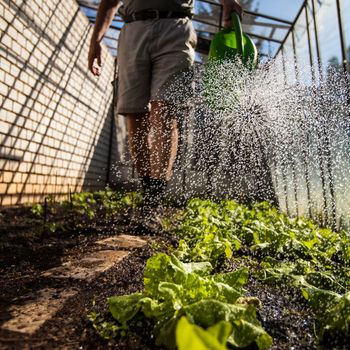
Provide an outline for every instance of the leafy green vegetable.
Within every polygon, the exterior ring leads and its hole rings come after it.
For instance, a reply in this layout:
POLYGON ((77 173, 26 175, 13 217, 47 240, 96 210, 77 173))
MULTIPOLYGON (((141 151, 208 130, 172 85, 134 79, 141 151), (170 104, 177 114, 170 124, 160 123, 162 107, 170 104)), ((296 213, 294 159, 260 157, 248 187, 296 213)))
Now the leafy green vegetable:
POLYGON ((115 322, 108 321, 104 319, 104 318, 101 314, 94 312, 90 312, 87 316, 89 320, 92 324, 94 329, 99 336, 104 339, 109 339, 115 337, 118 331, 122 330, 122 327, 118 326, 115 322))
POLYGON ((96 192, 81 192, 72 194, 70 200, 63 202, 63 207, 68 211, 73 212, 84 217, 91 220, 95 217, 97 213, 101 214, 105 217, 109 217, 127 208, 135 207, 140 204, 142 199, 141 194, 135 192, 131 192, 124 194, 113 191, 107 187, 107 189, 96 192))
POLYGON ((108 302, 110 311, 113 317, 122 324, 126 324, 126 322, 132 319, 136 315, 139 310, 139 307, 135 307, 135 305, 138 306, 138 303, 142 297, 142 293, 134 293, 134 294, 108 298, 108 302))
POLYGON ((234 251, 240 249, 241 243, 232 230, 232 219, 224 213, 219 205, 208 200, 204 201, 199 199, 193 199, 188 202, 185 212, 182 217, 181 224, 173 232, 181 238, 177 252, 178 257, 182 260, 187 261, 210 261, 215 267, 223 259, 232 257, 234 251))
POLYGON ((261 256, 277 256, 282 259, 302 259, 321 262, 323 264, 328 264, 335 259, 350 266, 350 234, 344 231, 338 233, 326 228, 321 228, 310 221, 298 218, 290 218, 265 202, 255 204, 250 207, 239 204, 231 200, 227 200, 216 203, 207 200, 193 199, 188 202, 182 217, 181 223, 173 228, 173 232, 184 240, 180 241, 178 253, 181 259, 199 261, 208 260, 215 263, 220 257, 229 257, 244 244, 248 245, 252 251, 261 256))
POLYGON ((244 268, 231 273, 226 277, 222 275, 206 276, 204 275, 212 270, 209 263, 183 263, 173 255, 169 256, 163 253, 160 253, 148 259, 144 273, 145 295, 154 298, 158 298, 165 301, 172 300, 175 309, 198 300, 212 298, 233 303, 242 295, 241 287, 246 283, 248 276, 248 271, 244 268))
POLYGON ((108 299, 109 307, 114 318, 123 326, 140 312, 146 317, 154 320, 155 324, 156 344, 165 346, 170 349, 175 349, 175 331, 179 318, 183 315, 187 315, 194 323, 208 327, 213 326, 220 321, 229 321, 233 323, 233 330, 230 336, 230 343, 245 347, 255 341, 264 350, 267 346, 268 342, 262 339, 270 339, 256 318, 255 307, 248 304, 238 304, 237 300, 244 294, 242 289, 248 278, 248 270, 245 268, 226 274, 207 275, 213 270, 209 262, 193 263, 184 263, 177 259, 174 255, 170 256, 163 253, 159 253, 148 259, 144 273, 144 292, 130 295, 112 297, 108 299), (228 310, 225 314, 224 310, 228 310))
MULTIPOLYGON (((254 204, 250 206, 241 205, 231 200, 227 200, 216 203, 207 200, 193 199, 188 202, 183 214, 181 222, 171 230, 180 237, 179 248, 176 253, 179 258, 186 261, 209 261, 215 266, 220 265, 224 259, 229 258, 239 249, 249 252, 250 259, 255 262, 248 264, 254 268, 254 276, 265 282, 271 282, 296 286, 301 288, 321 290, 346 296, 350 289, 350 234, 344 231, 334 232, 327 228, 321 228, 309 220, 301 218, 290 218, 265 202, 254 204)), ((321 328, 330 333, 338 327, 341 322, 346 322, 344 316, 336 328, 331 315, 326 322, 320 322, 321 328)), ((315 312, 315 317, 320 318, 324 316, 315 312)))
POLYGON ((31 213, 38 217, 42 217, 44 213, 44 209, 43 205, 42 205, 38 203, 31 206, 31 213))
POLYGON ((226 345, 227 339, 231 333, 232 327, 230 323, 225 321, 222 321, 212 326, 205 330, 200 327, 190 323, 186 317, 182 317, 179 321, 176 328, 176 343, 179 350, 186 350, 190 349, 203 350, 227 350, 226 345))
POLYGON ((318 319, 320 324, 320 329, 319 334, 321 338, 329 335, 329 333, 338 334, 336 335, 350 339, 350 291, 342 295, 329 291, 312 287, 310 288, 306 288, 302 290, 304 296, 310 303, 314 312, 318 319))
POLYGON ((259 321, 256 318, 256 313, 255 308, 251 305, 230 304, 221 302, 217 300, 202 300, 185 308, 185 311, 188 318, 195 323, 203 327, 208 327, 220 321, 229 321, 233 326, 233 330, 228 340, 233 346, 242 348, 247 346, 252 343, 252 339, 254 339, 260 349, 266 349, 272 345, 272 339, 261 326, 259 321))
POLYGON ((228 199, 217 204, 207 200, 191 199, 179 219, 169 226, 169 231, 181 239, 174 255, 156 254, 147 261, 144 276, 144 291, 127 296, 109 298, 109 305, 113 316, 123 327, 139 314, 153 320, 155 327, 156 344, 172 349, 178 344, 179 348, 212 349, 225 349, 225 346, 234 347, 246 347, 253 343, 260 349, 266 349, 272 345, 272 339, 261 326, 256 317, 256 307, 261 307, 260 301, 255 298, 243 296, 243 288, 248 278, 248 268, 241 268, 231 273, 213 274, 213 268, 218 268, 226 258, 236 264, 239 255, 241 265, 248 264, 253 270, 253 275, 263 281, 291 285, 301 288, 304 296, 311 304, 320 327, 320 338, 325 337, 331 334, 340 334, 345 337, 349 337, 350 291, 350 234, 344 231, 334 232, 329 229, 320 227, 308 220, 297 218, 290 218, 265 202, 245 206, 228 199), (231 327, 228 336, 225 330, 228 321, 231 327), (244 260, 243 251, 249 255, 244 260))

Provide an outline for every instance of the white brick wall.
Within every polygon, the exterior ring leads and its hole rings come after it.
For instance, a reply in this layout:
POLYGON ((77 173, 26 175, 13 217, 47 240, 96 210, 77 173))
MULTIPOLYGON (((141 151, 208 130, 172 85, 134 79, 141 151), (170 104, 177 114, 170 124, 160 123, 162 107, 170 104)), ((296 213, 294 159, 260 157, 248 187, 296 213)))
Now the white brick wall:
POLYGON ((97 189, 105 185, 110 133, 113 65, 114 60, 105 47, 103 51, 103 71, 100 77, 94 77, 87 71, 87 56, 90 37, 92 30, 87 19, 74 0, 0 0, 0 192, 0 205, 12 205, 41 200, 45 195, 85 189, 97 189))

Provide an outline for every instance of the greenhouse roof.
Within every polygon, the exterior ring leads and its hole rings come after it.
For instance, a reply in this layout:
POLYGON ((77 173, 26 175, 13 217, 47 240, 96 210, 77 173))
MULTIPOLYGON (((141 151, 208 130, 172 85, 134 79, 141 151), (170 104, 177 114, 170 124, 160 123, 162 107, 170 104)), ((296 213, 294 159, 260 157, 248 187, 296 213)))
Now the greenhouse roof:
MULTIPOLYGON (((300 13, 304 2, 303 0, 240 0, 245 11, 243 19, 243 31, 250 35, 257 46, 261 56, 274 57, 277 53, 284 42, 300 13)), ((201 55, 207 54, 211 38, 221 28, 222 8, 220 0, 195 0, 195 14, 193 22, 198 34, 197 57, 200 60, 201 55)), ((116 15, 105 37, 105 42, 113 55, 117 55, 117 42, 120 30, 123 25, 123 21, 119 15, 116 15)), ((97 8, 100 2, 99 0, 78 0, 82 10, 93 24, 95 21, 97 8)))

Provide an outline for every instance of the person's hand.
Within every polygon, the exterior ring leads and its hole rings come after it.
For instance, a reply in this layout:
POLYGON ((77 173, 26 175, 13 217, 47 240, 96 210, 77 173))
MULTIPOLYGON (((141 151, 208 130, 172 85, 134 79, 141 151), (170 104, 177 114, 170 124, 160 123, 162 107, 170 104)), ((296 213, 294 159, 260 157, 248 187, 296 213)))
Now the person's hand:
POLYGON ((224 23, 224 27, 227 28, 232 28, 231 17, 232 12, 236 12, 239 16, 242 21, 243 13, 243 9, 240 4, 238 0, 222 0, 223 9, 224 23))
POLYGON ((91 72, 96 76, 99 76, 101 73, 102 64, 101 57, 101 52, 102 50, 100 42, 96 41, 97 40, 92 39, 90 44, 88 56, 88 67, 91 72))

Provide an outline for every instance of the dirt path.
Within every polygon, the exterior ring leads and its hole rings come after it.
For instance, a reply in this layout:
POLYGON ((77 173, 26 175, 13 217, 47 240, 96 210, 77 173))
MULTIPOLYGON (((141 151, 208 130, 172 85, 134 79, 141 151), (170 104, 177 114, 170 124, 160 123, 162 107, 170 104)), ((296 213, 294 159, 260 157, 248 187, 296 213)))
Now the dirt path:
MULTIPOLYGON (((151 254, 147 246, 148 237, 140 237, 127 234, 122 230, 112 235, 96 234, 86 236, 53 238, 37 243, 18 239, 14 242, 9 239, 5 246, 6 254, 2 255, 1 265, 0 324, 0 349, 104 349, 109 347, 108 343, 94 335, 86 315, 92 307, 92 302, 104 306, 108 296, 133 292, 142 289, 142 276, 145 261, 151 254)), ((137 344, 137 339, 133 339, 132 349, 145 348, 141 343, 137 344)), ((130 348, 129 340, 125 339, 125 348, 130 348)), ((117 348, 123 348, 122 344, 117 348)))

